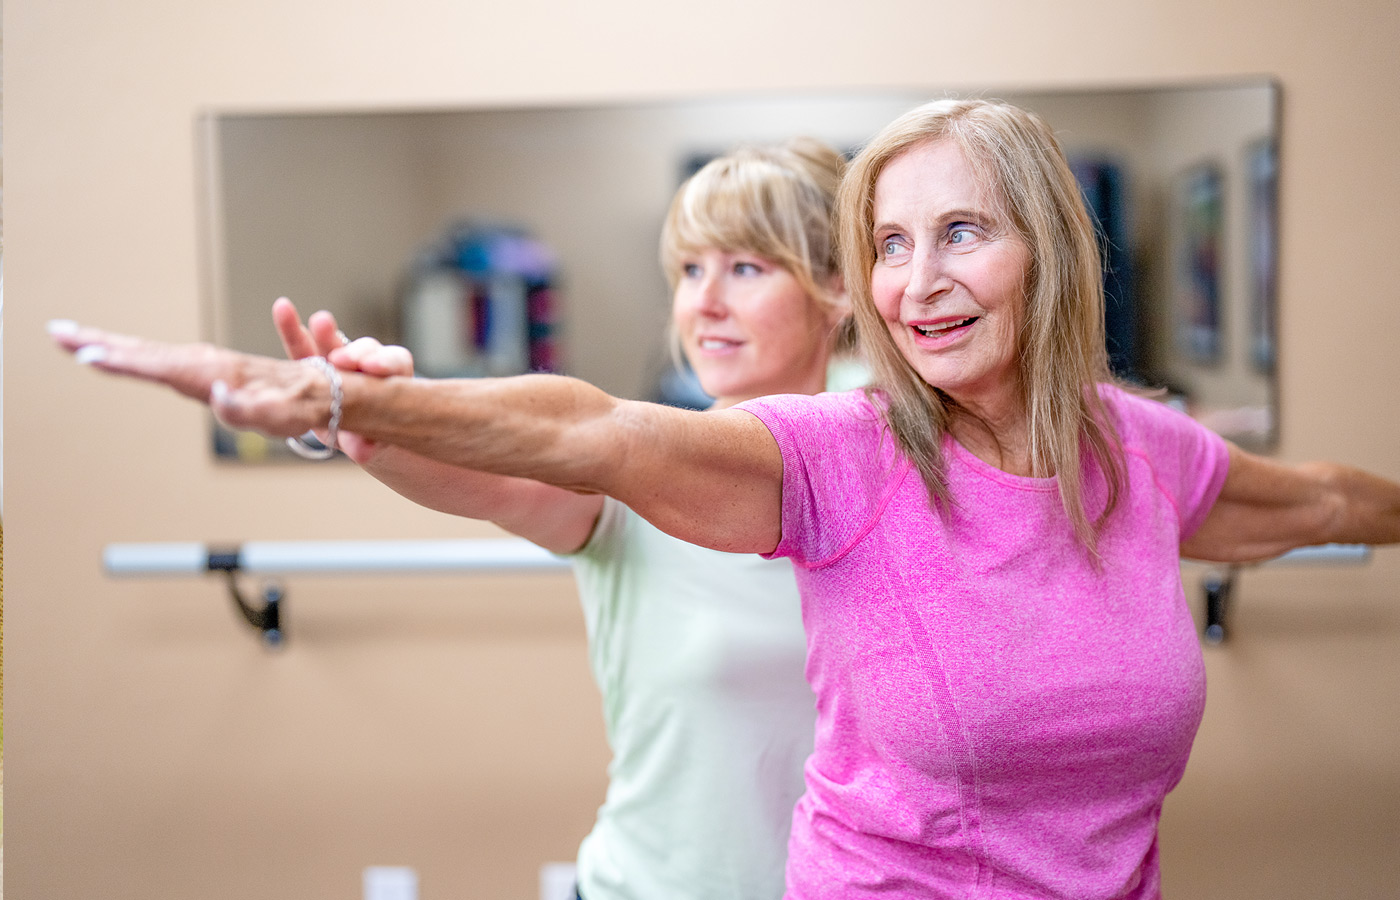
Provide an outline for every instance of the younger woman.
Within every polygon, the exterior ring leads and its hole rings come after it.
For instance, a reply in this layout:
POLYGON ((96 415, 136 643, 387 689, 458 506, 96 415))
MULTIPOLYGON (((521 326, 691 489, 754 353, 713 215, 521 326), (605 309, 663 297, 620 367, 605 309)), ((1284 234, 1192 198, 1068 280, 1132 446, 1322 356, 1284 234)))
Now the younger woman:
MULTIPOLYGON (((582 495, 541 483, 457 469, 393 447, 376 446, 344 433, 340 445, 368 471, 411 499, 447 512, 493 522, 556 553, 572 555, 586 621, 592 668, 603 698, 606 731, 613 754, 607 797, 578 855, 580 895, 588 900, 779 898, 792 808, 802 789, 802 765, 812 746, 814 699, 802 676, 805 645, 792 564, 700 548, 663 533, 621 503, 598 494, 582 495)), ((842 158, 816 141, 796 141, 780 147, 742 149, 713 161, 686 182, 674 197, 661 240, 661 260, 674 290, 672 338, 718 409, 768 393, 815 393, 823 390, 834 339, 846 315, 829 220, 842 158)), ((342 368, 387 376, 413 373, 408 351, 363 338, 346 346, 330 313, 316 313, 304 330, 290 301, 275 304, 274 319, 292 357, 327 355, 342 368)))

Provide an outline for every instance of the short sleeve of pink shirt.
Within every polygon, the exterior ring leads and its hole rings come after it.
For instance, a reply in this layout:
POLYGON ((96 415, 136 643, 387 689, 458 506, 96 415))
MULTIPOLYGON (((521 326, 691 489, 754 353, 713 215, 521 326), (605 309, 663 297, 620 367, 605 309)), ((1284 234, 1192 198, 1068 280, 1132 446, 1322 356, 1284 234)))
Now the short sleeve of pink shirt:
POLYGON ((894 487, 913 468, 890 440, 882 439, 886 431, 880 413, 861 390, 835 394, 774 396, 745 402, 738 407, 758 416, 771 431, 781 450, 784 466, 783 537, 772 556, 789 557, 805 567, 818 567, 846 551, 877 520, 894 487))
POLYGON ((1101 390, 1115 415, 1126 454, 1141 459, 1154 474, 1158 488, 1176 507, 1180 521, 1180 538, 1185 541, 1200 527, 1219 494, 1228 473, 1228 446, 1222 438, 1185 415, 1156 401, 1132 395, 1115 388, 1105 387, 1101 390))

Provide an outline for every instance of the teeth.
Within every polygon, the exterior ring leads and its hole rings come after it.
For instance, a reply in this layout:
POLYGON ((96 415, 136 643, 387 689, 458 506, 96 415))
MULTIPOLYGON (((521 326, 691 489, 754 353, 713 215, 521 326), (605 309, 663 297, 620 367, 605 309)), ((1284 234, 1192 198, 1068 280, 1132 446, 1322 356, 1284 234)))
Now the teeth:
POLYGON ((699 346, 703 349, 722 349, 735 346, 738 342, 719 339, 706 338, 699 341, 699 346))
POLYGON ((935 336, 950 330, 967 325, 977 318, 974 316, 961 320, 945 322, 933 327, 923 326, 914 326, 917 331, 926 336, 935 336))

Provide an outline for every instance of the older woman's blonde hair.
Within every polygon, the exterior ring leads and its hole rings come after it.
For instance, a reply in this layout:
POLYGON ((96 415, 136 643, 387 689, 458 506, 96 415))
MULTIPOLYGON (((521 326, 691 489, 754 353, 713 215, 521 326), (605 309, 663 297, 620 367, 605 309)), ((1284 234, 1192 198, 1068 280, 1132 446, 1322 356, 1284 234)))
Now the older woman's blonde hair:
MULTIPOLYGON (((661 233, 661 261, 673 292, 681 279, 687 255, 708 249, 753 253, 784 268, 810 297, 824 308, 848 309, 841 283, 833 220, 836 193, 844 166, 844 158, 828 145, 811 138, 797 138, 780 145, 743 146, 708 162, 677 189, 661 233)), ((853 344, 854 330, 848 315, 834 337, 838 351, 853 344)), ((679 360, 679 344, 672 329, 672 354, 679 360)))
POLYGON ((942 100, 916 107, 887 126, 852 160, 838 194, 837 215, 844 276, 864 354, 873 374, 872 385, 886 399, 886 418, 892 434, 917 467, 935 505, 949 502, 941 444, 953 418, 962 413, 953 398, 927 384, 899 351, 872 298, 871 275, 876 256, 873 228, 875 184, 889 162, 914 147, 947 140, 959 147, 985 191, 993 210, 1026 243, 1031 258, 1025 286, 1025 315, 1018 338, 1019 377, 1029 418, 1029 449, 1034 476, 1057 476, 1062 503, 1078 537, 1096 555, 1097 531, 1116 505, 1125 480, 1121 445, 1095 385, 1112 380, 1105 347, 1102 276, 1098 241, 1079 189, 1052 130, 1036 115, 1008 104, 973 100, 942 100), (1107 504, 1091 522, 1084 505, 1082 454, 1086 450, 1102 471, 1108 486, 1107 504))

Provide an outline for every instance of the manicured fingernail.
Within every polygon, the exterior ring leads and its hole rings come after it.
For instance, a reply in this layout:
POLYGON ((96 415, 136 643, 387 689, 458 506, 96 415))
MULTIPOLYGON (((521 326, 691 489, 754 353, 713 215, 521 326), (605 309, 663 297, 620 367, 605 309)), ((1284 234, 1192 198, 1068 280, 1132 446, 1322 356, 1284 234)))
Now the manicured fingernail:
POLYGON ((46 326, 48 334, 55 336, 71 335, 78 331, 79 326, 76 321, 65 319, 53 319, 48 322, 46 326))
POLYGON ((77 363, 83 365, 90 365, 104 361, 108 355, 108 348, 102 345, 96 344, 90 344, 80 348, 74 353, 74 358, 77 363))

